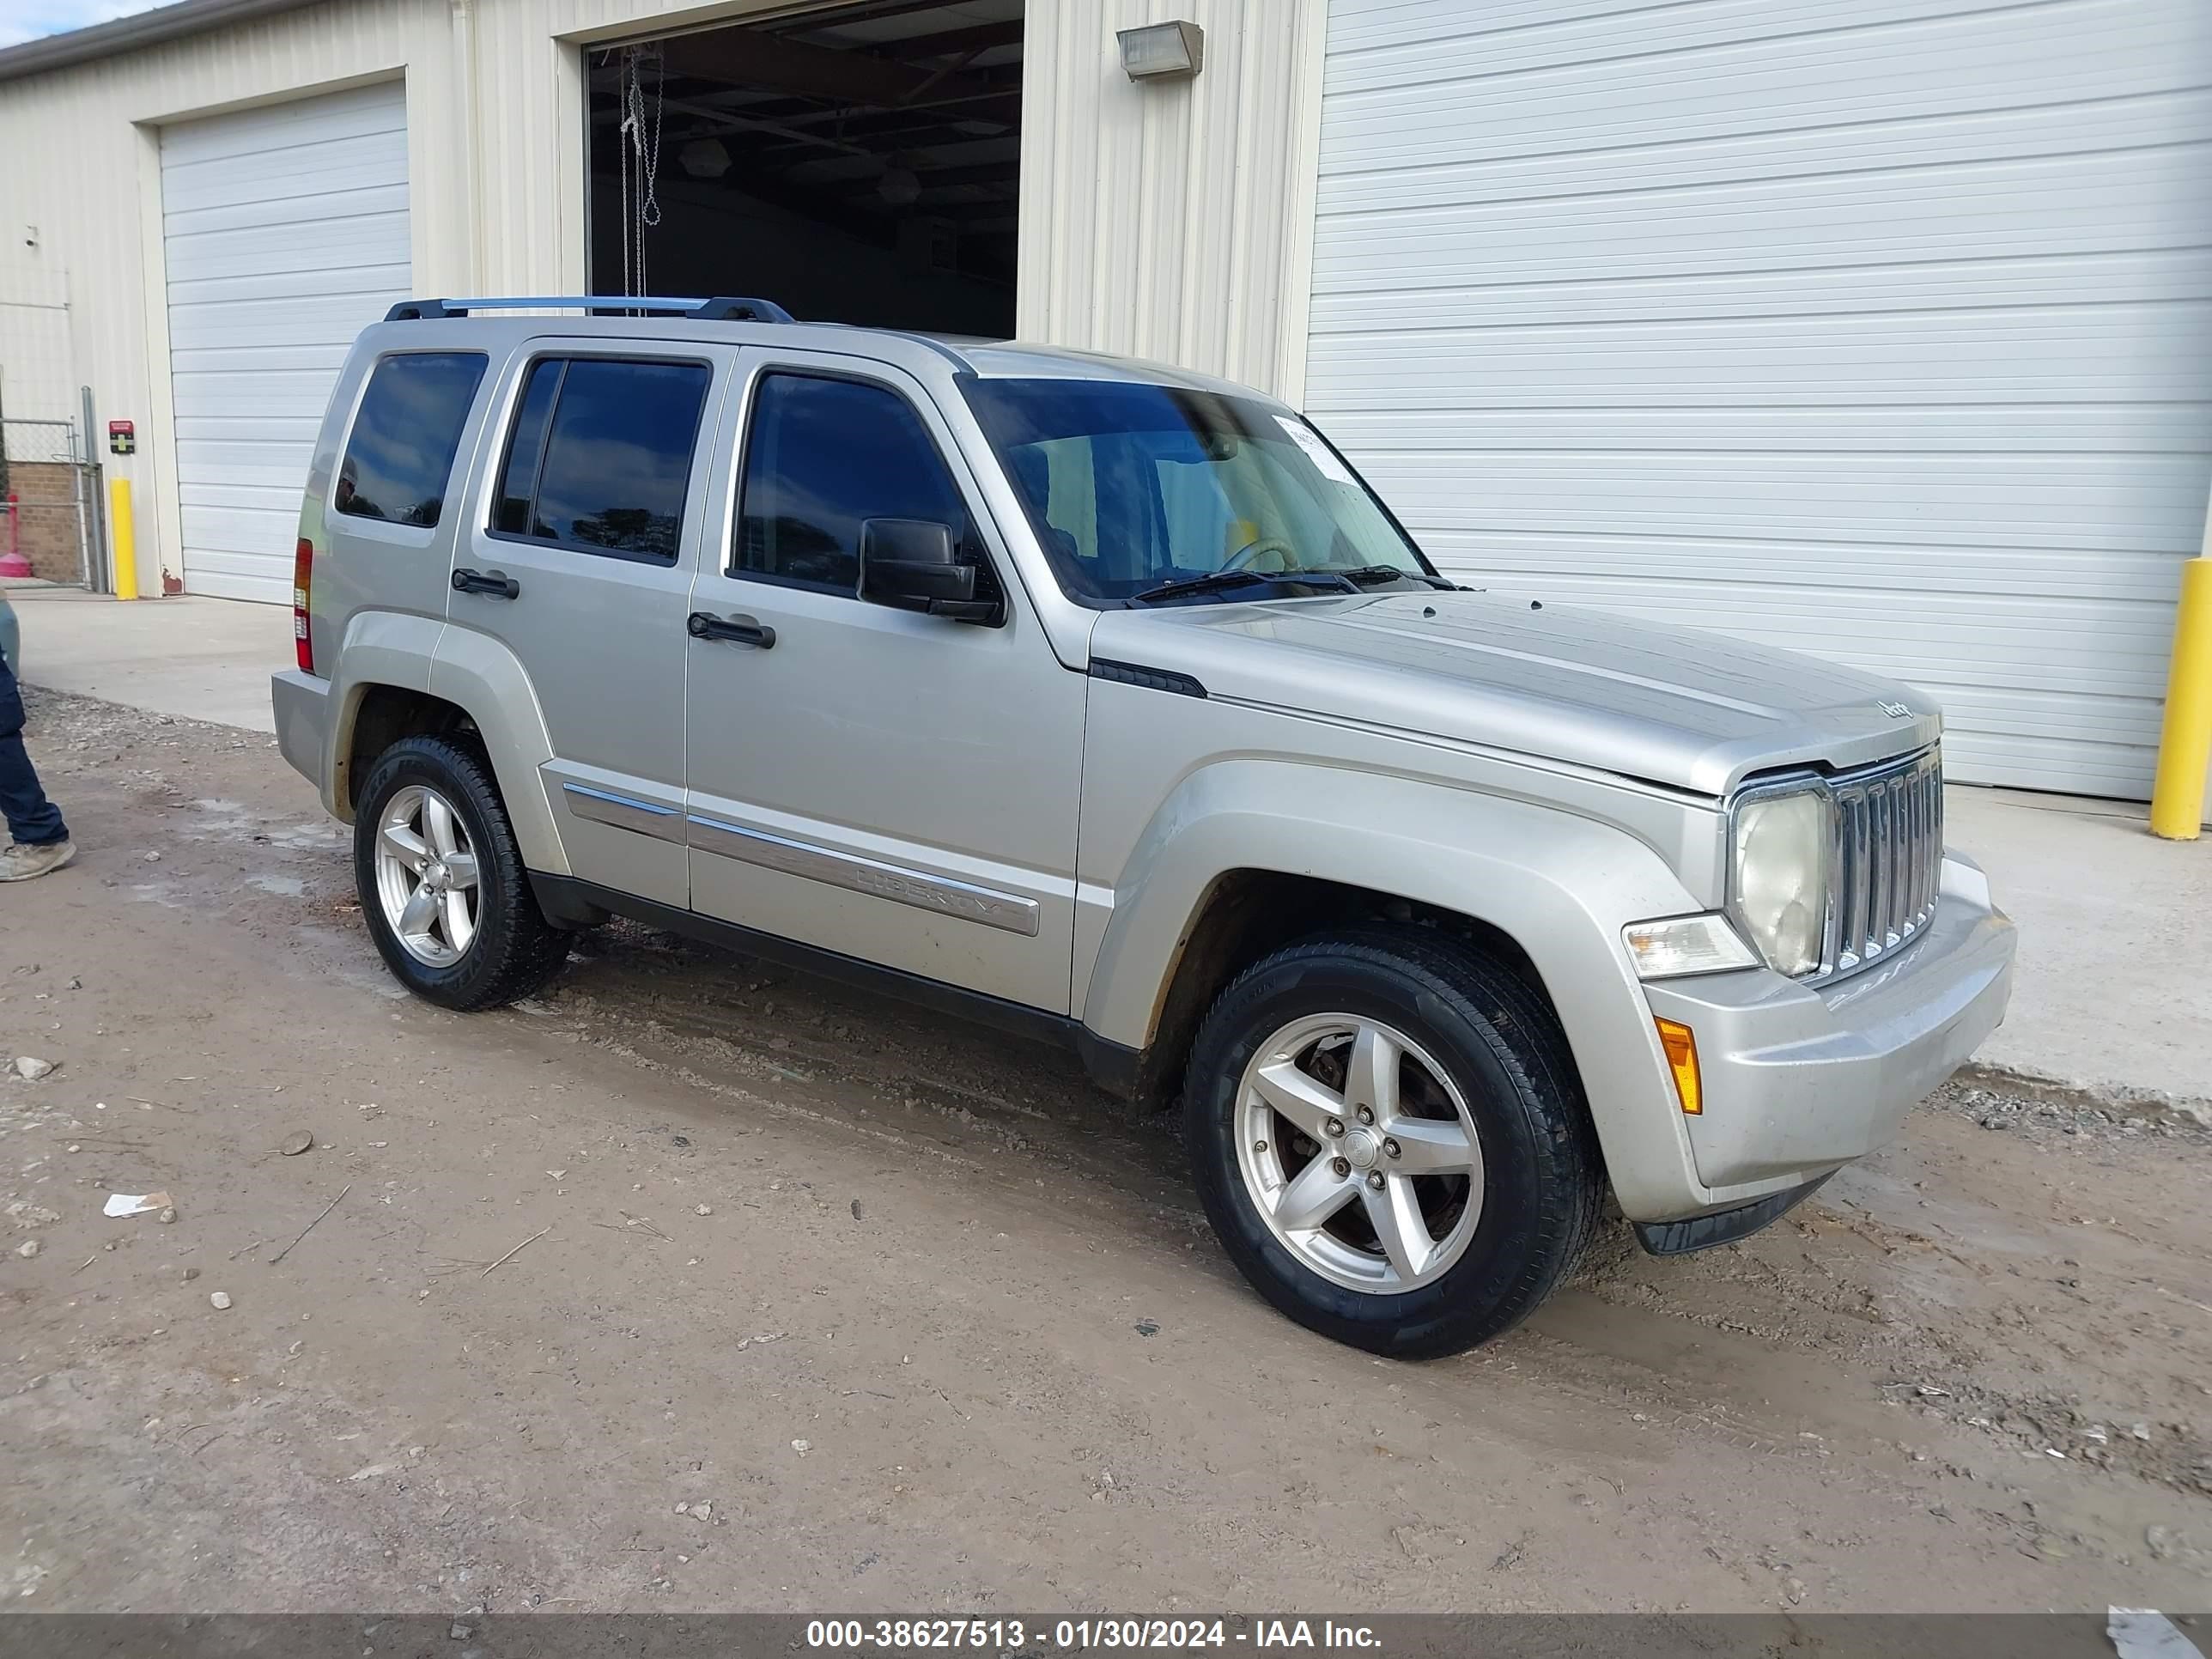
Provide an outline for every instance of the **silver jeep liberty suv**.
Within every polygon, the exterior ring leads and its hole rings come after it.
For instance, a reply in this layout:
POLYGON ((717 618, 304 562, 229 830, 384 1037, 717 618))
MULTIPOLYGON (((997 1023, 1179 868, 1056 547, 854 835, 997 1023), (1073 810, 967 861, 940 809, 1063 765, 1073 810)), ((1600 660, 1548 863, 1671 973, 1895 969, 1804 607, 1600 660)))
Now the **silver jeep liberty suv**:
POLYGON ((307 478, 297 549, 298 665, 273 682, 282 750, 353 832, 363 914, 390 969, 415 994, 455 1010, 509 1003, 554 974, 574 933, 620 914, 1075 1048, 1100 1084, 1154 1110, 1181 1099, 1194 1178, 1221 1243, 1263 1297, 1311 1328, 1387 1355, 1440 1356, 1507 1330, 1560 1283, 1611 1196, 1653 1253, 1685 1252, 1747 1235, 1886 1139, 2002 1018, 2014 939, 1976 865, 1943 847, 1938 714, 1917 692, 1823 660, 1468 590, 1441 575, 1327 438, 1292 409, 1247 388, 1165 368, 1060 350, 797 323, 767 301, 410 301, 362 335, 337 382, 307 478))

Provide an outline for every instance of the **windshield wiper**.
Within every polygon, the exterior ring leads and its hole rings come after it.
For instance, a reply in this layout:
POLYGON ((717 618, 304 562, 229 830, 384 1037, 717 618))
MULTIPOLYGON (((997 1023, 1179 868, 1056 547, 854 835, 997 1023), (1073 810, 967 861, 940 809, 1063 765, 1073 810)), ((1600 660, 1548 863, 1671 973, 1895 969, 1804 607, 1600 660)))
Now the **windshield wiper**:
POLYGON ((1320 586, 1335 583, 1346 591, 1357 592, 1358 587, 1340 571, 1303 571, 1267 572, 1238 569, 1224 570, 1163 583, 1130 596, 1125 604, 1136 604, 1220 591, 1252 584, 1269 585, 1299 584, 1320 586))
POLYGON ((1323 572, 1313 573, 1340 575, 1355 585, 1361 586, 1389 580, 1411 580, 1446 591, 1457 591, 1457 584, 1440 576, 1386 564, 1375 564, 1348 569, 1330 568, 1323 572))

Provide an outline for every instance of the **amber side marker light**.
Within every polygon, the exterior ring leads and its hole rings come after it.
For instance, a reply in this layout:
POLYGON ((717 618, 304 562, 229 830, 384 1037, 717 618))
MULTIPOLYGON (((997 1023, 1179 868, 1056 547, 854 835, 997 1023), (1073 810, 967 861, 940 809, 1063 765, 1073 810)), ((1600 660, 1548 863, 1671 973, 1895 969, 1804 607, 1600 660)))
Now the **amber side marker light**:
POLYGON ((1682 1111, 1688 1115, 1702 1115, 1702 1088, 1694 1036, 1688 1026, 1664 1018, 1656 1018, 1656 1026, 1672 1073, 1682 1111))

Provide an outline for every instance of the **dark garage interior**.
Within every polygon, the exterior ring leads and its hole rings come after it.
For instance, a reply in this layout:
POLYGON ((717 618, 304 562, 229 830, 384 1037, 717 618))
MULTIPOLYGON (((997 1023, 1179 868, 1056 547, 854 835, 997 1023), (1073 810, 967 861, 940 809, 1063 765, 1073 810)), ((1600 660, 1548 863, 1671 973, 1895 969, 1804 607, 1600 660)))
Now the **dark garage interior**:
POLYGON ((595 50, 590 55, 590 290, 599 294, 750 295, 775 300, 801 318, 1001 338, 1013 332, 1021 107, 1023 0, 881 0, 595 50))

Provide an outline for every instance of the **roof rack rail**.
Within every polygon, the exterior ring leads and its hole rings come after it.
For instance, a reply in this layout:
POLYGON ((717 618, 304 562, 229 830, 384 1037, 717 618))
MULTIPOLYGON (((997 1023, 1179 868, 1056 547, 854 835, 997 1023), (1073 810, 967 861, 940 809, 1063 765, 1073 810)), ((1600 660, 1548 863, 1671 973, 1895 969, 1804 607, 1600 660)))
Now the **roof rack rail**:
POLYGON ((796 320, 790 313, 769 300, 741 296, 720 296, 705 299, 633 296, 509 296, 504 297, 410 299, 393 305, 385 316, 387 322, 463 317, 477 311, 575 309, 617 313, 631 313, 675 315, 695 320, 725 320, 791 323, 796 320))

